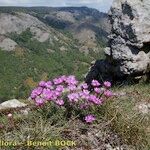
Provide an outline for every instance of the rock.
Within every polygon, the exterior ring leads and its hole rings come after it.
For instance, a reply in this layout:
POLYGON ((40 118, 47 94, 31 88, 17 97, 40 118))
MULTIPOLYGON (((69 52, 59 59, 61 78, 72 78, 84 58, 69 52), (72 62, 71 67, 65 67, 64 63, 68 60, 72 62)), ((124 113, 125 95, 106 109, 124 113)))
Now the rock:
POLYGON ((67 48, 65 46, 61 46, 60 48, 60 52, 61 50, 62 52, 67 51, 67 48))
POLYGON ((58 19, 70 22, 70 23, 74 23, 76 21, 73 15, 73 13, 64 11, 61 11, 57 13, 56 16, 58 19))
POLYGON ((27 109, 20 110, 21 114, 25 115, 26 116, 29 114, 30 108, 25 108, 27 109))
POLYGON ((47 48, 47 52, 50 53, 54 53, 56 51, 54 50, 49 48, 48 50, 47 48))
POLYGON ((10 39, 3 36, 0 36, 0 47, 1 49, 6 51, 10 51, 14 50, 17 45, 18 44, 14 41, 10 39))
POLYGON ((46 30, 45 32, 43 28, 42 31, 40 28, 36 27, 31 27, 30 30, 34 35, 34 38, 38 40, 40 42, 44 42, 48 40, 49 39, 50 35, 46 30))
POLYGON ((0 110, 12 108, 20 108, 25 107, 28 105, 26 104, 21 102, 16 99, 11 99, 13 100, 9 100, 4 102, 0 104, 0 110))
POLYGON ((140 113, 145 114, 149 114, 150 112, 150 103, 141 103, 137 105, 136 108, 140 113))
POLYGON ((134 78, 138 76, 148 75, 149 77, 150 71, 150 17, 149 19, 150 13, 150 1, 144 0, 135 0, 137 1, 129 0, 115 0, 109 12, 110 20, 112 27, 111 35, 109 37, 109 47, 105 49, 106 56, 105 65, 109 64, 109 65, 105 71, 102 70, 103 61, 100 62, 94 71, 101 75, 106 73, 103 73, 106 72, 113 78, 118 79, 122 79, 130 77, 134 78))
POLYGON ((47 28, 44 23, 43 23, 36 18, 28 14, 19 12, 20 13, 15 12, 15 14, 1 13, 0 14, 0 34, 5 35, 9 33, 15 32, 19 34, 26 30, 28 28, 33 27, 37 27, 43 29, 43 28, 47 28))

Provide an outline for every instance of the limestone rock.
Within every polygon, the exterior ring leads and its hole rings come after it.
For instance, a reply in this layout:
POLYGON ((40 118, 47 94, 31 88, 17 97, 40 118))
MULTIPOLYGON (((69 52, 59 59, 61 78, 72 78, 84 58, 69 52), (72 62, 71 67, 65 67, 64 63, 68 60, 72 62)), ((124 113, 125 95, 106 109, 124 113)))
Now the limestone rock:
POLYGON ((140 113, 145 114, 149 114, 150 112, 150 103, 143 103, 145 102, 141 103, 136 106, 136 111, 137 109, 140 113))
POLYGON ((50 38, 50 34, 48 32, 43 30, 44 29, 41 30, 40 28, 36 27, 31 27, 30 30, 34 35, 34 38, 38 40, 40 42, 44 42, 48 40, 50 38))
MULTIPOLYGON (((3 35, 9 35, 11 33, 15 33, 19 34, 25 31, 29 28, 32 34, 35 35, 32 37, 36 39, 40 42, 43 42, 47 41, 50 37, 50 28, 47 27, 44 23, 37 19, 37 18, 25 13, 19 12, 20 13, 16 12, 14 14, 4 13, 0 13, 0 34, 3 35)), ((11 43, 13 42, 9 40, 9 43, 11 43)), ((1 42, 0 44, 1 46, 1 42)))
MULTIPOLYGON (((105 49, 106 57, 105 63, 109 64, 109 65, 105 71, 110 76, 113 78, 120 78, 122 79, 128 77, 134 77, 141 76, 147 74, 149 77, 150 67, 150 13, 150 1, 148 0, 114 0, 113 4, 109 12, 110 20, 110 21, 112 25, 112 29, 111 33, 109 37, 109 47, 105 49)), ((98 73, 103 74, 102 65, 104 65, 100 63, 96 68, 97 70, 94 72, 100 72, 98 73)))
POLYGON ((10 51, 14 50, 17 45, 17 43, 9 38, 3 37, 5 36, 0 36, 0 47, 1 49, 6 51, 10 51))
POLYGON ((26 104, 21 102, 16 99, 11 99, 13 100, 9 100, 4 102, 0 104, 0 110, 5 109, 14 108, 18 108, 25 107, 28 105, 26 104))
POLYGON ((19 12, 21 13, 10 14, 4 13, 0 13, 0 29, 1 33, 0 34, 5 35, 5 34, 14 32, 18 33, 18 34, 23 32, 24 31, 28 28, 33 27, 37 27, 42 28, 46 27, 45 24, 40 21, 36 18, 28 14, 23 13, 19 12))

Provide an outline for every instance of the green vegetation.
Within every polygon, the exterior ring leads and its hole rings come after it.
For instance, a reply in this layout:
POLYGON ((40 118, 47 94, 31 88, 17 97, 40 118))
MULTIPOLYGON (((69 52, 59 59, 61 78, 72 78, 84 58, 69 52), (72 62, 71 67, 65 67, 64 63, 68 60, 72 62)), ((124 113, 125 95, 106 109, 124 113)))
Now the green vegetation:
POLYGON ((74 47, 74 43, 70 43, 67 48, 68 50, 64 51, 60 51, 61 43, 54 43, 54 45, 51 45, 47 42, 41 43, 35 39, 31 39, 32 35, 29 29, 26 30, 19 35, 15 34, 8 35, 19 45, 14 52, 8 52, 0 50, 0 61, 1 59, 0 68, 0 73, 1 71, 0 78, 0 99, 1 101, 13 98, 27 98, 32 88, 35 87, 36 83, 43 79, 46 80, 51 78, 57 76, 65 74, 67 75, 72 74, 76 75, 80 80, 84 78, 83 74, 84 75, 87 71, 90 65, 90 62, 95 59, 99 56, 92 53, 88 54, 90 55, 85 55, 78 50, 78 49, 74 47), (48 48, 54 50, 54 52, 48 52, 48 48))
MULTIPOLYGON (((45 80, 46 79, 51 78, 57 76, 57 75, 68 74, 76 74, 80 79, 83 78, 82 74, 86 73, 87 67, 88 69, 88 64, 86 65, 78 62, 84 62, 88 63, 88 61, 90 62, 86 56, 82 56, 81 53, 74 51, 67 52, 63 53, 62 52, 58 53, 47 54, 39 55, 32 52, 24 52, 24 56, 23 57, 19 57, 15 55, 15 53, 8 54, 8 52, 0 51, 0 57, 1 61, 0 66, 0 73, 1 71, 0 78, 0 89, 1 93, 0 94, 0 98, 6 100, 6 99, 15 98, 25 98, 28 96, 30 89, 28 86, 30 86, 30 85, 26 85, 24 82, 30 78, 32 78, 34 82, 37 82, 42 79, 42 74, 46 74, 45 80)), ((32 86, 30 87, 33 88, 32 86)))

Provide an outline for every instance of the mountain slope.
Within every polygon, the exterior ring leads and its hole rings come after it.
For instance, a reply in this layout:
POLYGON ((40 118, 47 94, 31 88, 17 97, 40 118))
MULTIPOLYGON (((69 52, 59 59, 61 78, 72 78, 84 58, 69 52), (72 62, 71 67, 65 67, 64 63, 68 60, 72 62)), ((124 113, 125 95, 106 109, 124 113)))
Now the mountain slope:
POLYGON ((40 19, 44 19, 48 24, 49 25, 55 28, 64 30, 69 31, 72 33, 73 33, 73 37, 78 40, 81 45, 80 50, 85 51, 87 51, 86 52, 90 50, 97 51, 107 43, 107 37, 110 31, 110 25, 109 23, 107 14, 99 12, 98 10, 85 7, 63 7, 61 8, 56 8, 47 13, 40 15, 37 14, 37 15, 40 19))
MULTIPOLYGON (((39 80, 46 80, 53 77, 65 74, 72 74, 76 75, 79 79, 83 79, 84 75, 87 71, 90 65, 91 61, 102 56, 102 52, 98 46, 97 47, 97 42, 102 42, 96 40, 95 35, 100 29, 94 25, 92 25, 92 21, 88 24, 84 22, 85 16, 81 8, 81 13, 83 13, 83 19, 80 13, 79 23, 75 22, 74 24, 68 26, 62 30, 52 26, 46 19, 47 14, 51 14, 52 12, 56 12, 60 9, 59 15, 63 16, 64 8, 19 8, 21 7, 15 8, 13 7, 3 8, 1 6, 0 11, 0 101, 13 98, 24 98, 28 97, 30 90, 35 87, 39 80), (85 38, 88 37, 90 42, 91 47, 90 49, 85 38), (85 34, 93 35, 94 42, 85 34), (94 52, 94 47, 98 49, 98 52, 94 52), (87 45, 88 52, 83 48, 87 45), (78 33, 74 34, 75 32, 79 32, 80 35, 78 37, 78 33), (92 30, 86 29, 90 27, 92 30), (83 51, 87 53, 84 55, 83 51)), ((78 14, 79 9, 75 13, 73 8, 73 13, 78 14)), ((71 11, 69 7, 67 11, 71 11)), ((70 21, 71 21, 71 16, 69 17, 70 21)), ((106 32, 103 29, 102 32, 106 32)), ((105 45, 101 45, 102 48, 105 45)))
MULTIPOLYGON (((0 34, 1 40, 0 42, 3 43, 3 45, 0 44, 0 47, 5 50, 9 50, 8 47, 7 43, 5 41, 6 45, 6 49, 4 45, 4 40, 6 39, 10 39, 13 40, 11 36, 13 34, 19 35, 23 32, 27 31, 28 29, 31 33, 31 40, 36 40, 42 43, 44 42, 48 42, 51 47, 55 45, 55 43, 60 44, 65 47, 66 45, 66 47, 74 42, 73 41, 73 40, 67 37, 61 33, 54 29, 48 26, 39 20, 37 18, 25 13, 19 12, 15 12, 11 13, 1 13, 0 16, 0 34)), ((14 44, 12 41, 12 48, 14 44)), ((15 47, 17 44, 19 43, 15 43, 15 47)), ((14 42, 16 42, 15 40, 14 42)), ((61 49, 61 46, 60 47, 61 49)))
POLYGON ((69 32, 71 32, 72 36, 76 39, 77 39, 80 45, 79 47, 80 51, 83 51, 87 53, 91 50, 94 51, 98 51, 103 48, 102 47, 106 45, 107 41, 107 37, 111 29, 110 23, 109 23, 107 14, 99 12, 98 10, 85 7, 62 7, 58 8, 46 7, 32 7, 28 8, 24 7, 0 7, 0 12, 7 12, 11 13, 18 12, 22 12, 27 13, 37 18, 49 26, 64 33, 69 32))

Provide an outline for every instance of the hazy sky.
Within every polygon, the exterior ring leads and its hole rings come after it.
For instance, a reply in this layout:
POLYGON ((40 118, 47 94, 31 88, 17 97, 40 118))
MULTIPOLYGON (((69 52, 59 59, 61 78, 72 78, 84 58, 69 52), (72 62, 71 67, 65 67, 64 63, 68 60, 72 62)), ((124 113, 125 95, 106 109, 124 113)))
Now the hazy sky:
POLYGON ((53 6, 53 7, 57 6, 61 7, 59 6, 85 6, 98 9, 98 10, 106 12, 108 11, 111 5, 113 0, 0 0, 0 6, 53 6))

